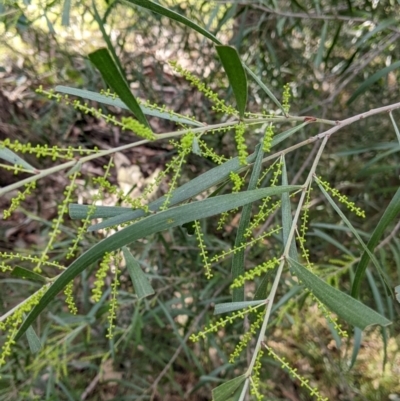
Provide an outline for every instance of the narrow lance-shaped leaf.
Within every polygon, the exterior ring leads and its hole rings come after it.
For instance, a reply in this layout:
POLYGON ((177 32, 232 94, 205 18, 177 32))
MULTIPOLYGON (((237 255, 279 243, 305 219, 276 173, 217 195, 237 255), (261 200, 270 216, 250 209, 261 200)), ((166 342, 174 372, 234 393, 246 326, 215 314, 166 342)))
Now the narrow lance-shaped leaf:
POLYGON ((27 330, 26 334, 29 346, 30 349, 32 353, 36 353, 39 352, 42 346, 41 342, 39 338, 31 325, 29 327, 27 330))
POLYGON ((30 280, 43 283, 46 282, 46 278, 41 275, 37 273, 22 267, 18 266, 17 266, 12 270, 11 275, 14 277, 16 277, 30 280))
POLYGON ((264 275, 259 285, 258 286, 256 291, 254 295, 254 300, 264 300, 267 298, 268 294, 267 295, 268 290, 268 286, 271 281, 271 276, 272 278, 276 270, 276 266, 274 269, 269 269, 264 275))
POLYGON ((244 374, 226 382, 217 387, 212 391, 213 397, 213 401, 225 401, 232 397, 237 390, 242 386, 246 379, 246 375, 244 374))
POLYGON ((386 326, 392 323, 389 320, 354 298, 336 289, 329 285, 299 263, 288 257, 288 261, 294 273, 311 292, 325 305, 339 316, 352 325, 363 330, 367 327, 373 325, 377 325, 386 326))
POLYGON ((19 156, 9 149, 5 147, 0 147, 0 159, 1 159, 5 160, 14 165, 16 165, 20 166, 25 169, 32 172, 37 172, 37 169, 31 165, 19 156))
POLYGON ((62 20, 61 22, 62 26, 68 27, 70 24, 70 16, 71 0, 64 0, 62 12, 62 20))
POLYGON ((357 359, 358 354, 361 347, 362 341, 362 330, 356 327, 354 328, 353 345, 353 350, 350 362, 349 371, 353 367, 357 359))
MULTIPOLYGON (((283 245, 285 248, 287 242, 292 225, 293 221, 292 217, 291 206, 290 198, 288 193, 283 193, 281 197, 282 207, 281 206, 282 214, 282 227, 283 245)), ((290 246, 289 251, 289 256, 294 260, 298 261, 298 257, 296 245, 295 241, 293 236, 290 246)), ((288 183, 287 172, 286 167, 285 156, 282 156, 281 161, 282 159, 282 185, 287 185, 288 183)))
POLYGON ((244 118, 244 114, 246 106, 247 100, 247 80, 245 72, 241 61, 236 49, 230 46, 217 45, 216 49, 228 78, 234 94, 236 99, 237 107, 239 112, 240 118, 244 118))
POLYGON ((128 106, 140 123, 146 127, 151 128, 136 99, 133 95, 125 79, 122 75, 107 49, 103 48, 89 54, 90 61, 97 67, 106 83, 111 87, 124 103, 128 106))
POLYGON ((224 313, 228 313, 246 308, 250 306, 255 306, 260 305, 264 303, 265 305, 265 300, 258 300, 254 301, 232 302, 217 304, 215 305, 214 314, 215 315, 221 314, 224 313))
POLYGON ((83 271, 87 267, 98 260, 107 252, 111 252, 119 249, 128 244, 152 234, 171 228, 182 225, 189 221, 205 218, 209 217, 260 199, 267 196, 275 195, 279 195, 283 192, 296 190, 302 188, 299 186, 286 186, 260 189, 253 191, 223 195, 183 205, 169 209, 147 217, 102 240, 83 254, 70 265, 54 282, 43 296, 39 302, 33 309, 24 322, 16 335, 17 340, 27 329, 41 312, 67 284, 83 271))
POLYGON ((138 261, 133 257, 128 248, 124 246, 122 249, 127 268, 138 299, 141 299, 150 295, 154 295, 154 290, 150 283, 145 274, 142 270, 138 261))
POLYGON ((374 250, 380 239, 384 233, 389 224, 395 220, 397 216, 400 212, 400 189, 398 189, 385 211, 375 229, 366 247, 356 268, 355 277, 353 282, 352 291, 352 296, 357 298, 359 295, 360 287, 362 279, 365 273, 365 271, 371 258, 370 255, 374 250))

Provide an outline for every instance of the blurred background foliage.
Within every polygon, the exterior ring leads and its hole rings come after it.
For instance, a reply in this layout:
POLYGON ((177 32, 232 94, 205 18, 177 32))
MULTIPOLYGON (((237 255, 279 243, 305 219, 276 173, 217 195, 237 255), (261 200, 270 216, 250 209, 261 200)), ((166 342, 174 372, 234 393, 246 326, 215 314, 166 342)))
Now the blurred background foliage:
MULTIPOLYGON (((211 388, 242 370, 246 363, 228 364, 228 357, 244 328, 240 322, 196 345, 187 344, 188 335, 211 320, 212 304, 229 300, 230 261, 219 264, 214 280, 205 281, 195 239, 180 228, 135 244, 134 252, 157 288, 155 297, 138 302, 126 274, 123 270, 115 339, 106 339, 108 293, 96 306, 90 300, 92 266, 74 283, 79 315, 69 315, 61 296, 39 320, 38 332, 45 345, 38 354, 32 354, 21 341, 0 374, 0 400, 149 400, 208 400, 211 388)), ((210 103, 171 70, 166 62, 174 60, 200 77, 229 102, 233 98, 212 44, 186 27, 124 1, 91 2, 79 0, 29 1, 4 1, 0 6, 0 137, 38 144, 108 148, 133 141, 133 136, 68 107, 34 94, 39 84, 48 89, 60 84, 97 91, 105 87, 100 76, 87 59, 87 53, 105 45, 100 24, 110 37, 136 96, 208 123, 221 121, 222 116, 211 111, 210 103)), ((284 84, 290 83, 292 90, 291 114, 311 115, 340 120, 370 109, 399 101, 400 7, 398 0, 323 0, 247 1, 225 2, 163 0, 159 3, 206 27, 223 42, 235 46, 246 63, 280 98, 284 84)), ((395 322, 385 334, 377 329, 366 331, 356 363, 349 369, 355 339, 338 340, 310 299, 299 293, 289 274, 280 287, 279 301, 283 306, 276 314, 277 326, 270 329, 271 345, 331 400, 400 400, 399 306, 385 291, 377 275, 371 268, 362 291, 362 301, 395 322)), ((380 114, 345 128, 331 139, 317 172, 366 211, 366 220, 351 217, 354 225, 367 240, 399 184, 400 163, 398 142, 389 117, 380 114)), ((360 248, 320 195, 313 198, 308 239, 311 258, 331 284, 348 291, 360 248)), ((62 175, 43 180, 36 195, 27 201, 9 221, 1 222, 0 250, 40 255, 67 181, 62 175)), ((157 142, 120 155, 114 182, 120 183, 119 175, 128 168, 138 166, 136 179, 145 181, 174 155, 169 143, 157 142)), ((307 400, 311 397, 268 357, 263 358, 262 388, 271 400, 307 400)), ((376 254, 393 286, 400 283, 399 223, 390 227, 376 254)), ((0 307, 3 313, 38 288, 36 283, 1 275, 0 307)), ((237 223, 237 215, 224 232, 217 232, 214 221, 203 222, 207 247, 212 254, 231 245, 237 223)), ((317 148, 301 148, 287 156, 290 181, 301 182, 317 148)), ((77 201, 88 203, 96 189, 92 179, 101 173, 105 159, 87 163, 77 189, 77 201)), ((52 253, 53 259, 65 264, 65 252, 74 237, 77 223, 66 219, 58 243, 52 253)), ((248 111, 257 112, 276 109, 264 92, 251 83, 248 111)), ((279 239, 250 250, 246 260, 250 267, 279 251, 279 239)), ((189 180, 213 165, 210 161, 191 154, 181 180, 189 180)), ((230 132, 211 136, 208 143, 226 156, 236 155, 230 132)), ((283 145, 288 146, 317 133, 323 127, 309 126, 283 145)), ((151 124, 156 133, 176 129, 172 123, 153 118, 151 124)), ((259 129, 248 133, 248 146, 252 149, 264 131, 259 129)), ((100 239, 102 234, 89 234, 81 245, 84 250, 100 239)), ((0 178, 2 187, 20 178, 4 172, 0 178)), ((33 161, 39 169, 51 165, 51 160, 33 161)), ((8 208, 9 196, 0 200, 1 208, 8 208)), ((111 111, 122 116, 121 109, 111 111)), ((398 110, 393 116, 399 121, 398 110)))

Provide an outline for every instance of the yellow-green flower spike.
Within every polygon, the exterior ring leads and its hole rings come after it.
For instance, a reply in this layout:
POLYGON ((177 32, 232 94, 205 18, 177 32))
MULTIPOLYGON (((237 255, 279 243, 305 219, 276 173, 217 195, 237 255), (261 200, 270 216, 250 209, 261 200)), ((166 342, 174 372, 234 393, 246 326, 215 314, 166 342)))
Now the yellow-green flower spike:
POLYGON ((355 203, 348 200, 347 196, 344 195, 340 193, 340 191, 335 188, 332 188, 328 182, 322 179, 322 177, 315 177, 315 180, 319 182, 318 183, 322 185, 325 190, 338 199, 338 201, 345 205, 350 211, 355 213, 356 215, 360 217, 365 218, 365 212, 360 208, 355 205, 355 203))
POLYGON ((290 109, 290 105, 291 91, 290 86, 289 84, 285 84, 284 87, 282 99, 282 105, 284 110, 286 114, 288 114, 290 109))
POLYGON ((205 275, 207 279, 211 279, 213 276, 211 269, 211 266, 209 261, 208 252, 205 245, 203 238, 203 234, 198 220, 197 220, 192 224, 194 224, 196 237, 197 239, 201 257, 203 262, 203 264, 205 271, 205 275))

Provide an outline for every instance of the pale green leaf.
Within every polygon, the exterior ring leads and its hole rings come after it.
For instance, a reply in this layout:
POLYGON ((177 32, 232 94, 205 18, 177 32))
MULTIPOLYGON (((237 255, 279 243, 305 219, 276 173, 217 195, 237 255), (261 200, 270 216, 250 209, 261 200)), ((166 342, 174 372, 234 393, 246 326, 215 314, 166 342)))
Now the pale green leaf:
POLYGON ((212 391, 213 397, 213 401, 226 401, 231 397, 232 397, 238 388, 244 383, 246 379, 246 375, 244 374, 226 382, 217 387, 212 391))
POLYGON ((39 338, 31 325, 29 327, 26 332, 26 336, 28 341, 29 347, 32 353, 36 353, 39 352, 42 346, 41 342, 39 338))
POLYGON ((367 327, 373 325, 377 325, 386 326, 392 323, 386 318, 354 298, 340 291, 329 285, 299 263, 288 257, 288 261, 294 273, 301 281, 319 300, 340 317, 352 325, 363 330, 367 327))
POLYGON ((68 27, 70 24, 70 16, 71 0, 64 0, 62 11, 62 16, 61 25, 65 27, 68 27))
POLYGON ((20 166, 25 169, 32 172, 37 172, 36 168, 32 166, 19 156, 9 149, 5 147, 0 147, 0 159, 1 159, 5 160, 14 165, 16 165, 20 166))
POLYGON ((264 301, 266 300, 258 300, 254 301, 251 301, 233 302, 217 304, 215 305, 214 314, 215 315, 232 312, 246 308, 250 306, 256 306, 266 302, 264 301))
MULTIPOLYGON (((123 214, 132 213, 132 208, 128 207, 112 206, 104 206, 96 205, 95 209, 90 215, 90 219, 105 218, 109 218, 118 216, 123 214)), ((85 219, 90 211, 91 205, 71 204, 69 206, 69 214, 72 219, 85 219)), ((139 217, 143 216, 145 213, 141 210, 137 212, 142 212, 139 217)))
MULTIPOLYGON (((286 245, 292 225, 293 221, 292 217, 291 206, 290 198, 288 193, 283 193, 281 197, 282 207, 281 206, 282 214, 282 226, 283 246, 286 247, 286 245)), ((298 257, 296 245, 293 235, 290 246, 289 251, 289 256, 294 260, 298 261, 298 257)), ((288 185, 288 181, 285 158, 284 155, 281 159, 283 163, 282 166, 282 186, 288 185)))
MULTIPOLYGON (((69 87, 63 86, 56 86, 54 91, 94 101, 116 107, 128 110, 130 109, 127 106, 121 99, 110 96, 103 95, 96 92, 69 87)), ((144 114, 155 117, 183 124, 191 125, 200 127, 204 125, 203 124, 193 119, 186 118, 186 117, 175 114, 170 113, 167 111, 163 112, 153 108, 148 107, 144 105, 140 104, 139 106, 144 114)))

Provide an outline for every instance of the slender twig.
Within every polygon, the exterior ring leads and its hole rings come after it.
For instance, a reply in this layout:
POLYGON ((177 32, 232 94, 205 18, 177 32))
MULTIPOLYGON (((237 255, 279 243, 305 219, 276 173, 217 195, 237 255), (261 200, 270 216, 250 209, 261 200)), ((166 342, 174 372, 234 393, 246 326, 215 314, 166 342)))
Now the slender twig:
MULTIPOLYGON (((266 118, 248 119, 245 120, 247 124, 256 124, 266 122, 296 122, 323 123, 333 125, 333 127, 324 132, 274 154, 263 159, 263 162, 279 157, 308 144, 312 143, 325 136, 329 136, 344 127, 356 121, 384 112, 389 112, 400 107, 400 102, 394 104, 370 110, 370 111, 356 115, 345 120, 339 121, 327 120, 309 116, 287 116, 266 118)), ((41 170, 36 174, 0 189, 0 196, 24 185, 60 171, 71 168, 80 163, 84 163, 91 160, 125 150, 146 144, 151 141, 147 139, 146 139, 111 149, 104 150, 97 153, 85 156, 79 159, 70 161, 44 170, 41 170)), ((206 126, 193 129, 188 129, 160 134, 156 134, 156 140, 167 139, 184 135, 189 132, 196 133, 200 133, 213 130, 228 129, 237 125, 239 121, 236 120, 223 123, 206 126)))
POLYGON ((265 335, 278 286, 284 267, 286 263, 286 259, 289 255, 289 251, 292 240, 294 237, 301 210, 306 198, 307 188, 311 183, 317 166, 326 144, 330 136, 326 135, 323 140, 320 146, 303 188, 296 210, 288 236, 284 251, 271 289, 266 301, 266 311, 264 319, 256 344, 252 360, 246 372, 246 376, 250 376, 256 362, 258 353, 261 348, 265 335))
MULTIPOLYGON (((234 120, 228 122, 210 125, 193 129, 192 128, 188 129, 164 133, 160 134, 156 134, 156 139, 152 140, 145 139, 113 148, 105 150, 79 158, 42 170, 37 170, 38 172, 27 178, 14 183, 0 189, 0 196, 5 194, 22 186, 50 175, 67 169, 70 169, 78 164, 82 164, 86 162, 118 152, 126 150, 146 144, 153 141, 173 138, 182 136, 188 133, 203 133, 209 131, 222 130, 232 128, 239 123, 239 120, 234 120)), ((284 116, 278 117, 266 117, 250 119, 245 119, 246 124, 261 124, 265 122, 274 122, 278 123, 301 122, 307 121, 311 123, 320 122, 334 126, 335 122, 331 120, 320 120, 314 117, 284 116)))

